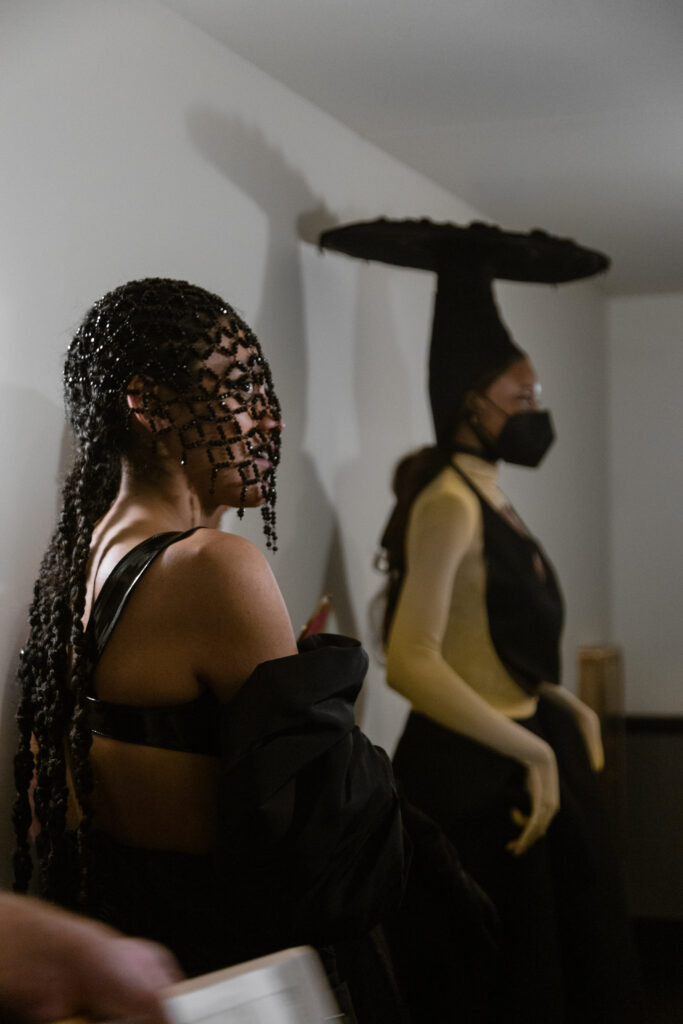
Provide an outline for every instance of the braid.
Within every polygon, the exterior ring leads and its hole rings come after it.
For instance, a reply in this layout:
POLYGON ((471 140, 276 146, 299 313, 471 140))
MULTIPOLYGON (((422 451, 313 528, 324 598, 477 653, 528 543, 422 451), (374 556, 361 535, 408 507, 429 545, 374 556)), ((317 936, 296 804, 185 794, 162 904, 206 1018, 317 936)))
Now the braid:
POLYGON ((279 460, 279 436, 268 438, 257 426, 245 436, 223 428, 222 423, 234 424, 234 413, 248 411, 256 422, 268 407, 274 419, 280 416, 270 374, 253 332, 221 298, 180 280, 148 279, 123 285, 94 304, 71 343, 64 368, 65 402, 77 442, 74 463, 64 483, 60 517, 40 567, 29 614, 30 634, 20 657, 18 722, 19 742, 14 767, 17 794, 13 812, 15 889, 26 892, 32 873, 30 841, 32 783, 35 816, 41 831, 36 839, 40 896, 87 910, 93 779, 90 759, 91 735, 87 718, 87 698, 95 659, 82 623, 85 604, 87 565, 94 526, 112 505, 120 485, 122 458, 142 458, 132 439, 128 398, 134 377, 144 382, 140 396, 144 410, 151 411, 155 383, 171 389, 175 397, 168 407, 161 406, 158 418, 164 432, 175 430, 182 451, 181 466, 189 449, 205 448, 211 467, 211 486, 222 467, 237 466, 241 475, 243 499, 256 482, 265 503, 262 509, 267 545, 276 546, 274 469, 279 460), (208 389, 206 361, 215 350, 234 354, 240 344, 251 353, 247 364, 239 364, 258 391, 236 409, 221 404, 230 383, 215 377, 208 389), (67 829, 70 778, 81 821, 75 835, 67 829), (252 462, 266 449, 273 468, 254 480, 252 462), (183 402, 190 415, 176 427, 169 408, 183 402), (218 437, 207 444, 204 437, 206 423, 218 424, 218 437), (194 415, 195 404, 204 403, 210 412, 203 418, 194 415), (242 445, 249 458, 236 453, 242 445))
POLYGON ((30 689, 27 683, 27 666, 25 652, 21 651, 18 679, 22 694, 17 713, 17 722, 19 733, 19 742, 14 761, 14 776, 17 795, 15 801, 12 818, 16 841, 13 861, 15 881, 15 889, 20 892, 27 892, 32 872, 32 861, 28 836, 32 818, 29 793, 34 771, 34 758, 31 746, 32 722, 32 701, 30 689))
POLYGON ((72 781, 80 812, 77 842, 78 861, 81 866, 78 894, 78 905, 87 906, 87 871, 90 831, 92 823, 92 798, 93 778, 89 756, 91 744, 91 735, 87 720, 86 704, 94 658, 82 624, 86 591, 86 570, 94 525, 104 513, 103 504, 109 507, 118 489, 120 477, 120 460, 113 461, 101 444, 93 443, 81 456, 81 464, 78 476, 79 485, 74 495, 74 507, 76 518, 75 541, 72 552, 70 601, 72 609, 70 643, 72 662, 70 677, 71 719, 67 737, 72 781))
POLYGON ((51 888, 48 878, 54 874, 59 834, 64 832, 67 795, 65 764, 61 746, 66 710, 63 683, 66 673, 66 658, 68 627, 67 610, 55 593, 54 576, 64 545, 64 517, 62 517, 42 563, 30 611, 30 635, 20 661, 19 679, 21 690, 19 711, 20 747, 14 763, 18 794, 14 817, 17 834, 17 888, 25 889, 31 874, 27 835, 30 818, 26 788, 35 769, 34 805, 36 817, 41 826, 40 844, 46 855, 41 860, 40 892, 47 897, 51 888), (31 736, 38 746, 35 759, 31 751, 31 736))
POLYGON ((26 891, 32 872, 28 835, 31 819, 28 791, 35 771, 34 808, 41 832, 36 844, 40 862, 39 891, 44 897, 71 904, 86 880, 74 877, 66 831, 66 814, 68 801, 67 756, 81 815, 80 831, 84 846, 91 818, 90 797, 92 782, 89 761, 90 735, 83 717, 90 669, 82 622, 85 598, 86 568, 93 526, 113 500, 118 484, 119 466, 92 445, 77 454, 73 468, 64 484, 62 513, 40 569, 30 613, 30 635, 20 659, 19 680, 21 695, 17 718, 21 737, 15 761, 16 800, 13 818, 17 843, 15 858, 15 889, 26 891), (31 736, 35 737, 36 755, 31 752, 31 736))

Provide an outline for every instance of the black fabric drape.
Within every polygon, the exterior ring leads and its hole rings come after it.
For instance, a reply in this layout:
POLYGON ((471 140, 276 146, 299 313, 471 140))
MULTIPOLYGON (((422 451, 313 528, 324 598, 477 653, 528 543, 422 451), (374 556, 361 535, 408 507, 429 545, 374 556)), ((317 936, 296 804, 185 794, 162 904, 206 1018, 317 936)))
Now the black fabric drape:
POLYGON ((356 727, 352 709, 367 667, 367 655, 357 642, 341 637, 314 637, 304 643, 301 654, 261 664, 224 712, 221 730, 222 747, 221 822, 223 845, 220 855, 223 874, 239 873, 241 893, 252 908, 257 905, 268 918, 273 936, 292 945, 300 941, 324 942, 368 931, 400 901, 409 859, 390 759, 356 727))
POLYGON ((416 713, 411 714, 394 756, 395 773, 405 794, 435 820, 457 847, 464 867, 493 900, 501 919, 501 971, 496 995, 497 1009, 490 1020, 523 1024, 642 1024, 642 999, 625 910, 618 868, 606 834, 599 779, 589 765, 585 744, 569 712, 541 696, 536 716, 521 723, 552 745, 559 766, 561 806, 546 835, 521 856, 513 856, 504 847, 520 831, 511 818, 512 807, 528 810, 523 766, 416 713))

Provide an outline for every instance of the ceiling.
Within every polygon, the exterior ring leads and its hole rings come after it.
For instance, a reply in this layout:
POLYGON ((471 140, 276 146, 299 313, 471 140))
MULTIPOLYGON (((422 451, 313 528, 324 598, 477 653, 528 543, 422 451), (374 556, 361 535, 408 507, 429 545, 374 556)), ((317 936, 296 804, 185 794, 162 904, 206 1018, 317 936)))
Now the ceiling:
POLYGON ((162 0, 169 7, 384 150, 433 179, 501 225, 518 231, 535 227, 570 236, 611 256, 614 264, 604 286, 614 294, 683 291, 683 0, 162 0))

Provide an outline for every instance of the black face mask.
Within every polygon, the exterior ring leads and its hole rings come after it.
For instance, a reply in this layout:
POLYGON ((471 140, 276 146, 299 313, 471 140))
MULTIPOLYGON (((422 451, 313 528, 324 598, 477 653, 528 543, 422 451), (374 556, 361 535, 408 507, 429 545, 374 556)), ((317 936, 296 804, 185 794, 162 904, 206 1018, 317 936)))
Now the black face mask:
POLYGON ((501 459, 507 462, 529 467, 538 466, 553 442, 555 437, 551 416, 548 410, 520 412, 509 415, 500 434, 493 440, 484 439, 474 428, 485 449, 485 456, 493 460, 501 459))
POLYGON ((538 466, 554 441, 555 435, 550 413, 545 410, 514 413, 509 416, 500 434, 493 444, 499 458, 507 462, 530 467, 538 466))

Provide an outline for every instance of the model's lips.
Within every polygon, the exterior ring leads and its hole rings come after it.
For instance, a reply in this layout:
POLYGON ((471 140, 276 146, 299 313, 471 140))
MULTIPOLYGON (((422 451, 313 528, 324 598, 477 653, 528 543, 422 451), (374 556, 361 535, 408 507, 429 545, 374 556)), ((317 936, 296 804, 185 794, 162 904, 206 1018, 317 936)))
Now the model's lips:
POLYGON ((251 453, 252 460, 257 467, 261 472, 274 467, 277 463, 277 451, 274 445, 266 444, 253 449, 251 453))

